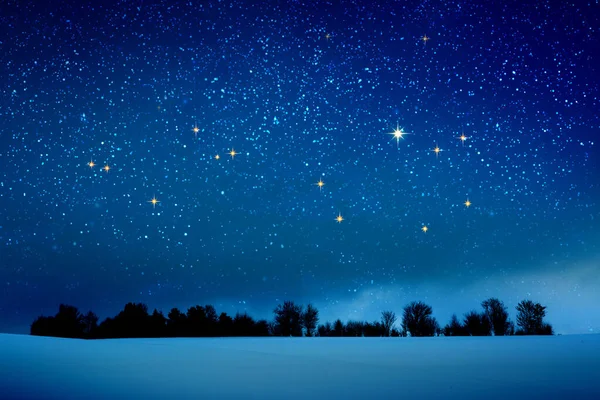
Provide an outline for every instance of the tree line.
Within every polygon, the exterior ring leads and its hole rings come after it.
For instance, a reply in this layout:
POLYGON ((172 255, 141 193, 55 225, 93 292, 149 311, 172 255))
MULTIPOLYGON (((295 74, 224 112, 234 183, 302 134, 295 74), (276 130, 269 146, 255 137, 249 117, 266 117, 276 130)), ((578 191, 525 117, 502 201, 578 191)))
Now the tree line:
POLYGON ((238 313, 233 317, 224 312, 218 313, 212 305, 190 307, 185 313, 176 308, 171 309, 167 316, 155 309, 151 314, 144 303, 127 303, 116 316, 107 318, 100 323, 98 317, 91 311, 83 315, 75 306, 61 304, 55 316, 40 316, 31 324, 30 335, 88 339, 162 337, 253 337, 261 336, 382 337, 470 336, 543 335, 553 335, 553 327, 545 321, 546 307, 530 300, 521 301, 517 306, 516 326, 509 318, 508 309, 501 300, 490 298, 481 303, 482 311, 473 310, 465 314, 461 321, 454 313, 447 325, 441 328, 433 314, 432 307, 420 301, 414 301, 404 307, 401 316, 399 329, 394 326, 398 316, 392 311, 382 311, 380 321, 349 321, 345 323, 340 320, 319 324, 319 310, 311 304, 304 307, 291 301, 286 301, 275 308, 273 320, 255 319, 245 313, 238 313))

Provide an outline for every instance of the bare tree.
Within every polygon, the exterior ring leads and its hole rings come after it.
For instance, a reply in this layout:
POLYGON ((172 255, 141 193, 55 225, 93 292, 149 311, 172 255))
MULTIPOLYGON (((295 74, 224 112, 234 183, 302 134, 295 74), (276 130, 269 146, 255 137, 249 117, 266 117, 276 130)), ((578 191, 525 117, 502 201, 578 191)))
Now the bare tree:
POLYGON ((465 328, 460 322, 454 313, 451 318, 450 323, 446 325, 443 331, 444 336, 469 336, 465 328))
POLYGON ((479 313, 476 311, 472 311, 464 315, 464 328, 467 334, 471 336, 491 336, 491 329, 489 321, 485 313, 479 313))
POLYGON ((491 298, 482 302, 482 306, 485 314, 490 323, 491 331, 495 336, 504 336, 510 334, 511 328, 511 323, 509 320, 507 309, 504 305, 504 303, 496 298, 491 298))
POLYGON ((364 323, 359 321, 354 321, 350 320, 345 324, 343 337, 344 336, 351 337, 362 337, 364 334, 364 323))
POLYGON ((82 317, 83 327, 83 331, 84 337, 88 338, 92 337, 96 330, 98 326, 98 318, 94 312, 90 311, 82 317))
POLYGON ((530 300, 524 300, 519 303, 516 308, 518 313, 517 316, 517 324, 520 328, 517 332, 517 334, 532 335, 551 335, 554 333, 551 325, 542 321, 546 314, 546 307, 541 305, 540 303, 535 303, 530 300))
POLYGON ((315 335, 315 331, 319 320, 318 313, 318 309, 309 303, 306 308, 306 309, 302 314, 302 324, 306 331, 306 336, 310 337, 315 335))
POLYGON ((318 335, 321 337, 327 337, 332 336, 332 330, 333 330, 330 322, 327 322, 323 325, 319 325, 318 328, 318 335))
POLYGON ((332 331, 330 336, 339 337, 344 336, 345 327, 343 323, 340 319, 338 319, 334 322, 332 331))
POLYGON ((384 336, 390 336, 392 328, 397 319, 396 314, 392 311, 383 311, 382 313, 381 322, 383 326, 384 332, 384 336))
POLYGON ((297 305, 291 301, 285 301, 283 305, 279 304, 274 311, 275 315, 275 320, 274 329, 280 336, 302 336, 302 305, 297 305))
POLYGON ((402 326, 403 331, 409 333, 411 337, 434 336, 439 326, 436 320, 432 315, 432 307, 420 301, 418 302, 412 302, 403 308, 402 326))

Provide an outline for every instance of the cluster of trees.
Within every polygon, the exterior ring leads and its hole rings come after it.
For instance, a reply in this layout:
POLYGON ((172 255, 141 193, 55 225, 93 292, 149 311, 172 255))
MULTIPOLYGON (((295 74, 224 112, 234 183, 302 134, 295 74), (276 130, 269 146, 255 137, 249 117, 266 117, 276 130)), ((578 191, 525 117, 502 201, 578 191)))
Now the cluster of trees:
POLYGON ((464 315, 463 322, 454 314, 446 327, 441 328, 433 315, 432 307, 422 302, 413 302, 404 307, 401 318, 400 331, 393 326, 398 319, 393 311, 383 311, 380 320, 372 322, 350 321, 344 324, 340 319, 319 325, 319 311, 312 305, 302 306, 288 300, 275 308, 273 321, 256 320, 245 313, 232 317, 223 312, 218 314, 212 305, 190 307, 185 314, 175 307, 166 316, 156 309, 150 314, 146 305, 141 303, 129 303, 114 317, 109 317, 98 325, 98 317, 91 311, 86 314, 80 313, 77 308, 69 305, 60 305, 58 313, 54 316, 40 316, 31 325, 31 335, 90 339, 113 338, 168 337, 287 336, 355 337, 410 336, 414 337, 435 336, 458 336, 553 335, 552 326, 544 321, 546 307, 528 300, 520 302, 517 306, 517 330, 509 318, 507 309, 499 299, 491 298, 482 302, 482 312, 472 311, 464 315))
POLYGON ((452 315, 450 322, 442 329, 442 334, 446 336, 488 336, 492 335, 496 336, 517 335, 553 335, 553 329, 551 325, 543 320, 546 314, 546 307, 532 301, 528 300, 521 301, 516 307, 517 313, 517 329, 512 321, 510 321, 508 311, 503 302, 495 298, 491 298, 483 301, 481 305, 483 309, 481 312, 474 310, 465 314, 462 322, 458 319, 456 315, 452 315))

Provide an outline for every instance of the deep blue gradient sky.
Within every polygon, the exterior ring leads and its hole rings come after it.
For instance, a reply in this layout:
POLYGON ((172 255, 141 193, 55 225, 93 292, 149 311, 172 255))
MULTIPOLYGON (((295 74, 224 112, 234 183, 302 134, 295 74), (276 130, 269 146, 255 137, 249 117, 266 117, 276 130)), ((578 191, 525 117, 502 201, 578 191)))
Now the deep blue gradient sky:
POLYGON ((2 1, 0 17, 0 331, 25 331, 38 314, 53 314, 61 302, 96 311, 102 318, 117 313, 128 300, 163 309, 213 303, 219 312, 245 311, 264 318, 284 299, 315 303, 324 319, 377 319, 382 309, 400 310, 410 300, 425 300, 443 324, 453 312, 462 315, 492 295, 506 301, 513 318, 515 304, 526 297, 548 306, 548 319, 560 333, 600 331, 600 111, 600 7, 596 1, 501 1, 318 1, 137 1, 52 2, 2 1), (396 141, 392 133, 397 127, 408 133, 396 141))

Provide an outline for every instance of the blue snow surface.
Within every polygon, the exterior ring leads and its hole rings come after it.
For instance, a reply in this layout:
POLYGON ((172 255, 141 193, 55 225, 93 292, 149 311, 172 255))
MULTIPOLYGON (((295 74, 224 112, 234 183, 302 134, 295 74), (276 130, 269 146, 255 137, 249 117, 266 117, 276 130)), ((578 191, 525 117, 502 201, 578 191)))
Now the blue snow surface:
POLYGON ((584 335, 541 337, 333 338, 213 338, 101 340, 91 341, 11 335, 0 335, 0 399, 7 399, 329 399, 537 399, 600 399, 600 335, 584 335))

